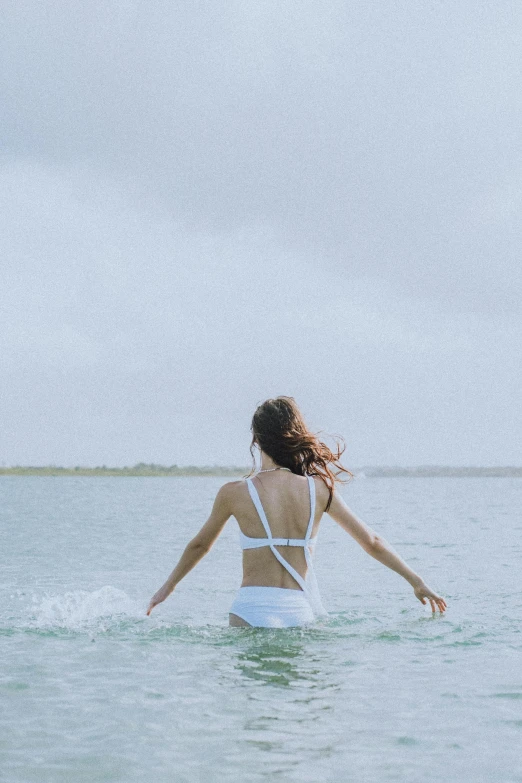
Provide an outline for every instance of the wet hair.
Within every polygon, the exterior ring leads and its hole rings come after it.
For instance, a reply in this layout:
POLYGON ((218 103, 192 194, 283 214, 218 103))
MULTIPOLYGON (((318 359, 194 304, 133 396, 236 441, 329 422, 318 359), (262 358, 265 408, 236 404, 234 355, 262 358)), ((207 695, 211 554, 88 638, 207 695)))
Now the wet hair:
POLYGON ((253 461, 253 468, 249 476, 255 471, 254 445, 256 445, 272 459, 277 465, 288 468, 295 474, 304 476, 311 475, 318 475, 328 487, 329 497, 326 512, 330 507, 336 482, 343 482, 353 478, 353 474, 338 462, 345 449, 343 438, 336 437, 336 447, 333 451, 319 439, 318 435, 309 430, 293 397, 281 396, 265 401, 258 406, 253 416, 251 428, 252 440, 250 451, 253 461), (343 479, 338 476, 345 472, 350 479, 343 479))

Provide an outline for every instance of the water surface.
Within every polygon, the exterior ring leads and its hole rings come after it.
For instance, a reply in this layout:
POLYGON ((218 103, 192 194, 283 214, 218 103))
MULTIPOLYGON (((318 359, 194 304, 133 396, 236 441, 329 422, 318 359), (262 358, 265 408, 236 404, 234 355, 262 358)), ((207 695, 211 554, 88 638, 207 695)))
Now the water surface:
POLYGON ((15 783, 239 781, 343 781, 460 782, 469 780, 502 783, 522 781, 522 594, 520 586, 522 481, 518 479, 359 479, 344 491, 348 503, 360 517, 391 542, 412 567, 449 601, 447 614, 434 616, 414 598, 410 585, 364 553, 351 538, 325 516, 316 550, 317 575, 329 617, 312 628, 275 630, 227 628, 227 612, 240 581, 240 557, 235 520, 231 520, 212 551, 149 618, 144 615, 149 599, 173 568, 186 542, 206 519, 221 478, 83 478, 0 477, 0 547, 3 563, 0 579, 0 780, 15 783))

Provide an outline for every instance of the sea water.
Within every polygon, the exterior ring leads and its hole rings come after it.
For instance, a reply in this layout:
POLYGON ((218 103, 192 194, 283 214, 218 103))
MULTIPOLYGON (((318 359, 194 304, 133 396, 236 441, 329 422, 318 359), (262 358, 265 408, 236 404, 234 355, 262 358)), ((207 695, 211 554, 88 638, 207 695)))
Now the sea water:
POLYGON ((522 781, 522 480, 506 478, 357 479, 342 491, 354 512, 389 541, 430 586, 445 597, 449 607, 443 617, 420 604, 406 581, 370 557, 326 515, 323 520, 316 552, 316 571, 329 617, 306 629, 230 629, 227 613, 241 579, 237 524, 232 518, 210 553, 148 618, 145 614, 149 599, 170 573, 188 540, 208 517, 215 494, 225 478, 0 477, 0 665, 0 780, 10 783, 197 782, 301 781, 430 783, 522 781))

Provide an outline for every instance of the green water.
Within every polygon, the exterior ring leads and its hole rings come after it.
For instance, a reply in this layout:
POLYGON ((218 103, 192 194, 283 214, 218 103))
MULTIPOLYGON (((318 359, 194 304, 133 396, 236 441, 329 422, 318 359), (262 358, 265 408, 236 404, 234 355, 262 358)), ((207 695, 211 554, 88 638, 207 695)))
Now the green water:
POLYGON ((408 584, 366 554, 325 516, 317 548, 317 575, 329 617, 313 628, 277 630, 227 628, 227 612, 241 578, 236 523, 232 519, 210 554, 148 619, 144 614, 149 599, 171 570, 187 540, 205 519, 222 478, 74 478, 0 477, 0 549, 2 556, 0 619, 0 780, 10 783, 133 781, 330 781, 426 783, 430 781, 522 781, 522 592, 520 588, 522 480, 516 479, 360 479, 344 491, 349 505, 378 532, 449 602, 446 616, 434 616, 415 599, 408 584))

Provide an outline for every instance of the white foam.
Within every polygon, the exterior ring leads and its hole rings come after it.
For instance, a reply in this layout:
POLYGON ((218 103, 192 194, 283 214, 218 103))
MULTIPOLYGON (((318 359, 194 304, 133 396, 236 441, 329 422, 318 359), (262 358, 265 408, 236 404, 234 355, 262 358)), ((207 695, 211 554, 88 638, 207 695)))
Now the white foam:
POLYGON ((115 621, 126 619, 143 617, 143 607, 133 600, 123 591, 111 586, 105 586, 97 590, 90 592, 81 590, 44 598, 35 607, 35 615, 31 626, 38 628, 60 628, 78 630, 110 625, 115 621))

